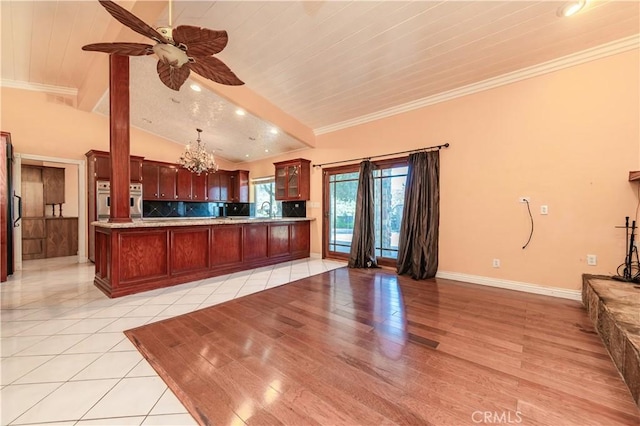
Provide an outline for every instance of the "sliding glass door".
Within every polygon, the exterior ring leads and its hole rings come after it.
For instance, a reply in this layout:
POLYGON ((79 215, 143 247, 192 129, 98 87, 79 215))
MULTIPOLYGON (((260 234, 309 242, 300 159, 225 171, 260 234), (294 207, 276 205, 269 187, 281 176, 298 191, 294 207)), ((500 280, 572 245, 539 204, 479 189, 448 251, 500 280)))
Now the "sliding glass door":
MULTIPOLYGON (((323 257, 348 259, 351 246, 351 241, 353 232, 359 174, 357 165, 352 165, 324 170, 324 178, 323 193, 324 197, 323 244, 323 257)), ((376 232, 376 255, 380 264, 394 265, 397 258, 398 239, 404 201, 404 192, 407 172, 406 159, 395 159, 373 163, 377 166, 374 175, 375 228, 376 232)))

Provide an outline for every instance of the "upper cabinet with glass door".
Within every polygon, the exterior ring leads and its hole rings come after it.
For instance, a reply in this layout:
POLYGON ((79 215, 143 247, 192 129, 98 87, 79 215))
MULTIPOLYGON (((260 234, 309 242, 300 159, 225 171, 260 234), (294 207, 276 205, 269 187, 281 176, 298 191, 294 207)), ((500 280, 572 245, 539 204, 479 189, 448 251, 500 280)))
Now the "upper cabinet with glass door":
POLYGON ((310 161, 305 159, 295 159, 286 161, 274 163, 275 167, 275 199, 283 201, 296 200, 310 200, 310 161))

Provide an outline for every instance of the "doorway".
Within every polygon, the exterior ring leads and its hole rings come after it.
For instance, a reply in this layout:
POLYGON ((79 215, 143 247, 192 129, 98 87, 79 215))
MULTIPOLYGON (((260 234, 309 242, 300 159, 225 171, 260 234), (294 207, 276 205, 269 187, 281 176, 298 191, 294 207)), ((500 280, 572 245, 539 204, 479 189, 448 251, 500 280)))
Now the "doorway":
MULTIPOLYGON (((407 163, 407 157, 374 162, 375 168, 373 174, 375 215, 374 219, 375 239, 375 252, 378 264, 388 266, 395 266, 398 253, 399 234, 404 204, 405 187, 408 170, 407 163)), ((354 225, 359 174, 359 164, 323 169, 323 203, 325 211, 323 216, 323 257, 348 260, 350 252, 354 225)))
MULTIPOLYGON (((77 241, 77 254, 79 263, 88 262, 86 238, 87 234, 86 183, 86 161, 16 153, 14 159, 13 177, 15 194, 19 197, 23 197, 23 183, 34 179, 26 176, 24 180, 22 174, 22 165, 39 164, 75 171, 74 182, 73 195, 69 201, 73 203, 66 207, 68 216, 77 212, 77 225, 73 224, 76 229, 77 241), (77 190, 77 198, 75 195, 77 190)), ((19 220, 14 230, 15 270, 22 270, 23 248, 23 220, 19 220)), ((35 242, 26 242, 32 246, 35 242)), ((55 214, 60 215, 60 209, 55 214)), ((34 247, 30 246, 29 251, 34 247)))

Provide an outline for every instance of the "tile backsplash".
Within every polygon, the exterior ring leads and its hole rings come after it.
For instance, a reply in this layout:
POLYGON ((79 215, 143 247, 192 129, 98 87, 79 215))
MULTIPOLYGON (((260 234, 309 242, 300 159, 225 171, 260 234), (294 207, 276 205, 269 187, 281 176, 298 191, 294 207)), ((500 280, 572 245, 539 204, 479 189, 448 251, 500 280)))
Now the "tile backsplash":
POLYGON ((252 207, 253 203, 225 203, 226 216, 252 216, 252 207))
MULTIPOLYGON (((143 218, 163 218, 214 217, 237 216, 255 216, 255 203, 238 203, 190 202, 168 201, 151 201, 145 200, 143 203, 143 218)), ((306 201, 282 201, 282 217, 306 217, 306 201)))
POLYGON ((306 201, 282 201, 282 217, 306 217, 306 201))
POLYGON ((143 218, 197 217, 216 217, 225 216, 225 203, 184 202, 172 201, 143 201, 143 218))

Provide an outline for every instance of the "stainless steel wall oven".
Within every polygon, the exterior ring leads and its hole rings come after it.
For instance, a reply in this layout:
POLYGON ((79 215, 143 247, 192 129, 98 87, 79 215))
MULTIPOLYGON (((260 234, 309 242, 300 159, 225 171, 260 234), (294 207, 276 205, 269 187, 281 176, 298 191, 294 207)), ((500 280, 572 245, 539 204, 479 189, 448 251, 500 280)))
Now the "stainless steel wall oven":
MULTIPOLYGON (((104 221, 108 220, 110 213, 110 182, 106 181, 98 181, 96 190, 96 208, 98 220, 104 221)), ((132 219, 140 219, 142 216, 142 184, 133 183, 129 185, 130 199, 130 215, 132 219)))

